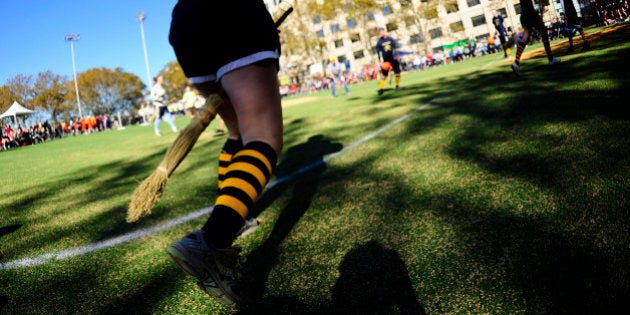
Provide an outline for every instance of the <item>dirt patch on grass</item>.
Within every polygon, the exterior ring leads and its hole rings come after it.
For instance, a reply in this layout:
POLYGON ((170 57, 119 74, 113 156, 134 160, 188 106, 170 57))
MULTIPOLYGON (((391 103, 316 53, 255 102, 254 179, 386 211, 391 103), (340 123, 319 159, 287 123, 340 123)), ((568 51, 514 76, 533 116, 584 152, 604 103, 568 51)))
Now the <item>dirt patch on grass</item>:
POLYGON ((309 97, 305 97, 290 99, 283 99, 282 102, 282 106, 285 107, 296 105, 304 103, 313 101, 317 99, 317 97, 313 96, 307 96, 309 97))
MULTIPOLYGON (((606 45, 610 37, 616 38, 617 37, 628 38, 630 35, 630 24, 626 23, 612 26, 595 32, 586 34, 586 39, 591 43, 591 49, 596 49, 597 46, 606 45)), ((558 43, 552 44, 551 49, 554 56, 564 55, 568 49, 569 45, 568 39, 565 39, 558 43)), ((546 56, 543 46, 534 50, 527 51, 527 47, 522 55, 521 60, 526 60, 526 59, 542 57, 546 56)), ((579 34, 573 37, 574 46, 577 51, 581 50, 582 40, 579 34)), ((512 57, 504 61, 504 63, 510 63, 515 59, 512 57)))

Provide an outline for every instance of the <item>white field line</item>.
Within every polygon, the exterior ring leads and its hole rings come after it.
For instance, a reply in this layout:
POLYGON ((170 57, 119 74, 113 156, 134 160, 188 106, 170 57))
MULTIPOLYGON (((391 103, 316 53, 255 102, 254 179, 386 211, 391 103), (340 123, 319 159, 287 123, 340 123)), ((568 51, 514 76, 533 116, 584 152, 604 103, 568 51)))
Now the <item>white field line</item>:
MULTIPOLYGON (((61 260, 90 253, 97 250, 103 249, 131 241, 157 233, 198 218, 204 215, 211 213, 213 207, 207 207, 155 226, 141 229, 99 242, 60 251, 53 253, 49 253, 29 258, 25 258, 9 261, 4 263, 0 262, 0 270, 7 270, 40 265, 44 264, 52 260, 61 260)), ((458 88, 460 83, 453 86, 448 90, 432 99, 427 103, 396 119, 386 125, 358 140, 346 146, 341 151, 326 155, 320 160, 297 170, 290 174, 270 182, 265 189, 265 191, 277 185, 291 180, 298 175, 306 172, 344 153, 381 134, 394 126, 399 124, 410 117, 417 112, 422 110, 434 102, 445 96, 449 95, 458 88)), ((483 70, 494 62, 490 62, 482 67, 483 70)), ((460 82, 466 81, 472 79, 474 75, 460 82)))

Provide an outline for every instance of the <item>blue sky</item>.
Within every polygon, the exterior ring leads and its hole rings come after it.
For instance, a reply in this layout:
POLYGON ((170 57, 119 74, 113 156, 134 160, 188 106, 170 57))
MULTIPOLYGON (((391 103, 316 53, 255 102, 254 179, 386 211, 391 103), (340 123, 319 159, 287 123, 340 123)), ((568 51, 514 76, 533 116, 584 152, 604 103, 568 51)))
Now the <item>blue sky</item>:
POLYGON ((66 34, 75 33, 80 34, 80 39, 74 43, 74 54, 77 73, 96 67, 114 68, 121 67, 124 71, 136 74, 146 85, 148 79, 145 63, 140 24, 137 19, 140 12, 144 11, 146 17, 143 23, 151 75, 155 76, 168 62, 176 60, 172 48, 168 42, 168 34, 172 9, 177 0, 106 0, 98 1, 76 0, 0 0, 0 28, 2 36, 0 47, 0 86, 6 84, 7 80, 18 75, 32 75, 35 79, 38 73, 48 71, 73 79, 72 55, 70 43, 64 40, 66 34))

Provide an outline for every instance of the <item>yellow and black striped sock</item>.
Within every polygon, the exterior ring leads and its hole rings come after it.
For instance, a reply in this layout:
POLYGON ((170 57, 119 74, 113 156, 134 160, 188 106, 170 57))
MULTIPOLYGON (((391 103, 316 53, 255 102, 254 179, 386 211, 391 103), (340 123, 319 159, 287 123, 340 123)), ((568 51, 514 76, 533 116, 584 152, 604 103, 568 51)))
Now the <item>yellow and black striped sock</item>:
POLYGON ((244 220, 269 181, 277 162, 277 156, 273 148, 264 142, 255 141, 247 144, 238 152, 234 155, 228 167, 223 184, 211 215, 202 228, 206 233, 206 241, 217 248, 224 248, 229 247, 237 236, 238 232, 244 224, 244 220))
POLYGON ((395 86, 398 87, 400 83, 401 77, 401 75, 400 74, 396 74, 395 77, 395 86))
POLYGON ((233 155, 243 148, 242 140, 240 138, 235 140, 228 138, 225 143, 219 155, 218 162, 218 189, 220 190, 226 175, 228 166, 229 166, 232 159, 233 155))
POLYGON ((579 33, 584 43, 585 41, 585 43, 588 42, 585 36, 585 32, 583 28, 581 26, 579 29, 579 33))
POLYGON ((386 84, 386 79, 381 79, 380 82, 379 87, 382 91, 383 90, 386 84))
POLYGON ((517 65, 520 64, 520 59, 523 52, 526 46, 525 42, 519 40, 517 44, 517 47, 514 61, 517 65))

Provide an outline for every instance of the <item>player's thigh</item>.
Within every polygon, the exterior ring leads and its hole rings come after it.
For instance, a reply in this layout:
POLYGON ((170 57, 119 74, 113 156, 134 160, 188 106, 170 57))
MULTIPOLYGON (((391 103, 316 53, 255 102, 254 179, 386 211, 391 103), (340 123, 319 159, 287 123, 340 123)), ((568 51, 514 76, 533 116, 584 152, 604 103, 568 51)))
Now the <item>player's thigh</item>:
POLYGON ((277 73, 277 69, 274 64, 275 60, 270 60, 247 66, 228 73, 222 77, 221 83, 229 98, 236 114, 241 135, 245 143, 256 140, 267 142, 279 152, 282 144, 282 112, 277 73))

